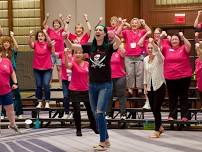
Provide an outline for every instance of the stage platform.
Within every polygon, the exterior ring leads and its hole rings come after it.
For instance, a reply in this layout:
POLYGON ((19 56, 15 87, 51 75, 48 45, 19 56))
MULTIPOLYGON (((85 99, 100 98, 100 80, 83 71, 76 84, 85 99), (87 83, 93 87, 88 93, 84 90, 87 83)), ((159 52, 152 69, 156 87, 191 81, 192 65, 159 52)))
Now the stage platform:
MULTIPOLYGON (((21 135, 14 135, 12 131, 7 129, 3 129, 0 139, 0 152, 92 152, 94 151, 92 147, 93 145, 98 143, 99 136, 95 134, 89 129, 82 129, 83 136, 79 137, 75 136, 75 128, 61 128, 53 129, 43 128, 41 129, 21 129, 22 133, 21 135)), ((111 143, 111 147, 106 152, 202 152, 202 145, 201 147, 202 140, 202 131, 167 131, 162 134, 161 138, 157 139, 152 139, 148 137, 153 131, 140 130, 128 129, 110 129, 109 134, 111 143)))

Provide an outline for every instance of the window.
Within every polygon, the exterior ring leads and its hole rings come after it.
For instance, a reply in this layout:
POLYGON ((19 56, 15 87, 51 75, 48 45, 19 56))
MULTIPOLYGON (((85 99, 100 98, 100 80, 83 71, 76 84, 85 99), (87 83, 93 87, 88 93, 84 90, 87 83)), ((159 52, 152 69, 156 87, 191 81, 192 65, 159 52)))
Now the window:
POLYGON ((156 0, 156 5, 172 5, 187 4, 193 4, 202 3, 202 0, 156 0))
POLYGON ((0 13, 1 19, 0 23, 3 28, 4 32, 4 35, 8 35, 9 31, 13 31, 15 33, 15 37, 19 45, 19 51, 25 51, 30 50, 29 46, 27 44, 27 37, 29 33, 30 29, 31 30, 37 31, 41 29, 41 25, 44 11, 43 8, 43 4, 44 4, 43 0, 1 0, 0 3, 0 13))

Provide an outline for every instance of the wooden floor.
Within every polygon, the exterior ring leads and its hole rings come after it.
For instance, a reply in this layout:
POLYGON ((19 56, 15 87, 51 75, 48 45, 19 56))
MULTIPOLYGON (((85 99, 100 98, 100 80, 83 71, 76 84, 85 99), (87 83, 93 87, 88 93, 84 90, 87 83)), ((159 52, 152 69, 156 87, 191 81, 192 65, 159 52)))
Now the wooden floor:
MULTIPOLYGON (((42 129, 22 129, 22 135, 15 135, 11 130, 5 129, 1 129, 0 144, 0 152, 92 152, 94 151, 92 147, 93 145, 98 143, 99 136, 95 134, 89 129, 82 129, 83 136, 79 137, 75 136, 75 128, 60 128, 56 129, 44 128, 42 129)), ((111 152, 202 152, 202 132, 198 131, 167 131, 158 139, 150 139, 149 136, 153 131, 140 130, 128 129, 111 129, 109 131, 110 139, 112 146, 106 151, 111 152)))

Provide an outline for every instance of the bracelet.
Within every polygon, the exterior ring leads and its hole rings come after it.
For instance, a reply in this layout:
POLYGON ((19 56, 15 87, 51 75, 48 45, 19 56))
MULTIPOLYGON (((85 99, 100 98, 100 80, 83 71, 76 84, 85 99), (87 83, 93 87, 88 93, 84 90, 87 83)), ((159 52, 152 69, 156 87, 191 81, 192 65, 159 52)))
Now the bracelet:
POLYGON ((18 85, 18 83, 13 83, 13 85, 16 84, 14 85, 18 85))
POLYGON ((88 20, 85 21, 88 22, 88 20))
POLYGON ((66 21, 67 24, 69 24, 69 21, 66 21))

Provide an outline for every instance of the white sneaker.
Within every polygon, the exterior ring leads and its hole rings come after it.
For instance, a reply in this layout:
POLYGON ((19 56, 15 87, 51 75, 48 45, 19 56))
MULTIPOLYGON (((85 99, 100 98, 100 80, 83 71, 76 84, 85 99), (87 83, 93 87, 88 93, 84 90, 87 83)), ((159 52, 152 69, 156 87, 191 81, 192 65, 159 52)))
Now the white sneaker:
POLYGON ((149 102, 150 101, 146 101, 144 107, 143 105, 143 109, 147 109, 147 110, 151 109, 149 102))
POLYGON ((18 115, 17 118, 19 119, 23 119, 23 115, 18 115))
POLYGON ((49 102, 46 102, 45 107, 45 109, 49 109, 50 107, 49 102))
POLYGON ((128 91, 132 96, 133 92, 133 89, 129 88, 128 87, 128 91))
POLYGON ((69 114, 68 120, 69 119, 73 119, 73 113, 69 114))
POLYGON ((119 118, 122 120, 126 120, 126 115, 123 115, 119 118))
POLYGON ((14 131, 16 132, 14 133, 21 133, 16 125, 12 126, 8 125, 8 128, 14 131))
POLYGON ((39 102, 37 106, 35 107, 38 108, 42 108, 42 102, 39 102))
POLYGON ((68 114, 64 114, 62 118, 63 119, 68 119, 70 115, 68 114))
POLYGON ((112 117, 111 117, 107 115, 106 114, 105 119, 109 120, 107 119, 112 119, 112 117))

